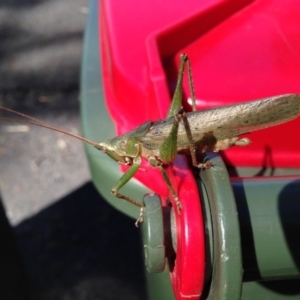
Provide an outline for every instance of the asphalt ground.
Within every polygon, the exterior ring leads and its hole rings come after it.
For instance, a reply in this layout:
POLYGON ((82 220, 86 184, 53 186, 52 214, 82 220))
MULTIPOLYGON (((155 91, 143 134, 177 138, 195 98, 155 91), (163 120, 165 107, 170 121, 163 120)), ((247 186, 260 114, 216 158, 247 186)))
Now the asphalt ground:
MULTIPOLYGON (((110 207, 95 190, 92 184, 82 143, 69 137, 37 127, 27 126, 0 120, 0 192, 2 203, 0 210, 0 228, 1 234, 0 267, 2 275, 0 281, 0 300, 27 299, 146 299, 145 283, 139 233, 133 225, 133 221, 110 207)), ((80 70, 84 29, 88 11, 88 1, 80 0, 29 0, 25 1, 3 0, 0 4, 0 105, 21 111, 75 133, 80 133, 79 102, 78 103, 80 70)))

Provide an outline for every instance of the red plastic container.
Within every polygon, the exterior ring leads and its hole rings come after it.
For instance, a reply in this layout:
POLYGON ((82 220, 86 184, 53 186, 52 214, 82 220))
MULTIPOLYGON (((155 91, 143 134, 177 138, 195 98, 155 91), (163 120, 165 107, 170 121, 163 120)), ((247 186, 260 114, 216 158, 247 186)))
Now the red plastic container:
MULTIPOLYGON (((187 53, 191 61, 197 101, 198 110, 288 93, 300 93, 300 13, 298 1, 263 0, 257 1, 242 0, 228 1, 207 0, 202 2, 189 0, 181 1, 113 1, 103 0, 101 4, 101 43, 105 95, 108 108, 116 125, 116 134, 122 134, 149 120, 157 120, 165 117, 175 88, 180 53, 187 53)), ((177 299, 198 299, 203 289, 205 261, 203 219, 196 185, 184 157, 178 157, 173 167, 168 170, 170 177, 177 189, 184 208, 181 216, 177 216, 179 243, 175 268, 172 274, 173 285, 177 299)), ((300 119, 272 128, 251 133, 249 137, 254 143, 245 148, 233 147, 222 154, 228 165, 249 167, 300 168, 300 140, 298 131, 300 119)), ((168 191, 158 171, 145 165, 147 172, 138 172, 136 178, 160 195, 165 202, 168 197, 168 191)), ((185 100, 189 95, 188 86, 186 81, 185 100)))

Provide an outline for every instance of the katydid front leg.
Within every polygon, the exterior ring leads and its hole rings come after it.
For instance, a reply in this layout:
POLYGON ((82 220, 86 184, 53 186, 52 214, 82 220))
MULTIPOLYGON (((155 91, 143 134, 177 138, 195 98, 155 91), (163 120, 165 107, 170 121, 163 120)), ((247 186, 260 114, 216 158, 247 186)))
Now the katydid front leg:
POLYGON ((135 224, 138 228, 138 223, 144 222, 143 221, 144 209, 144 205, 140 202, 130 197, 120 193, 118 191, 133 177, 140 167, 141 163, 141 157, 138 157, 133 160, 133 164, 131 166, 122 176, 114 187, 112 188, 111 193, 118 198, 125 200, 139 207, 140 207, 140 215, 135 224))
POLYGON ((111 193, 118 198, 125 200, 137 206, 141 209, 139 218, 135 224, 137 225, 138 223, 143 221, 144 205, 140 202, 130 197, 123 194, 119 193, 119 190, 133 177, 140 167, 142 159, 140 152, 140 148, 139 143, 141 138, 142 138, 152 125, 152 122, 146 122, 138 127, 134 130, 128 133, 95 145, 96 148, 105 152, 109 156, 121 164, 130 165, 130 167, 121 177, 113 188, 112 187, 111 193))

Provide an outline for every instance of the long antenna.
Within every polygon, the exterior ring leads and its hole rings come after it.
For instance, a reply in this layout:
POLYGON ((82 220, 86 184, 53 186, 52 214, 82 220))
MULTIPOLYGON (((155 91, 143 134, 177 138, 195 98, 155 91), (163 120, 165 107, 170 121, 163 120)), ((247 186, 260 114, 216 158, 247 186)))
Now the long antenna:
POLYGON ((78 139, 91 145, 95 147, 99 146, 99 143, 93 141, 85 138, 76 134, 69 132, 59 127, 57 127, 51 124, 33 117, 17 111, 1 106, 0 105, 0 109, 23 117, 26 118, 33 120, 35 122, 29 122, 31 121, 17 119, 5 117, 0 117, 0 119, 7 121, 10 121, 24 124, 33 125, 45 128, 65 134, 78 139))

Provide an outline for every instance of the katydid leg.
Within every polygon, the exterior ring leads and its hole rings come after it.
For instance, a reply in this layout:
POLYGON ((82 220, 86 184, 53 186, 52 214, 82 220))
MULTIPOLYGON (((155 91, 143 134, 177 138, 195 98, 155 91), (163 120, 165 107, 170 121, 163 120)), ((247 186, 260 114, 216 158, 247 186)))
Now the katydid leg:
POLYGON ((165 140, 162 144, 159 149, 159 156, 162 161, 166 163, 168 163, 173 162, 177 155, 177 139, 179 123, 179 119, 176 114, 174 118, 174 122, 173 122, 171 130, 169 134, 165 140))
POLYGON ((131 179, 138 170, 141 164, 141 159, 142 158, 138 157, 133 160, 133 164, 122 176, 114 187, 112 188, 111 193, 118 198, 128 201, 128 202, 137 206, 140 207, 140 214, 136 222, 135 221, 135 225, 137 228, 139 223, 143 222, 144 218, 144 212, 145 208, 143 204, 140 202, 130 197, 120 193, 117 191, 120 189, 131 179))
POLYGON ((188 77, 189 87, 191 95, 192 105, 192 111, 196 111, 197 110, 196 107, 195 93, 193 80, 192 75, 191 66, 189 58, 184 53, 188 72, 188 77))
POLYGON ((179 211, 182 209, 182 206, 178 196, 174 189, 169 177, 166 172, 163 166, 162 162, 158 161, 156 157, 152 156, 148 158, 148 161, 151 166, 159 169, 168 188, 174 200, 179 211))
POLYGON ((191 96, 192 104, 192 110, 196 112, 196 104, 194 87, 192 75, 191 66, 188 56, 186 54, 182 54, 180 57, 180 64, 179 68, 177 81, 175 90, 170 107, 166 118, 171 117, 176 114, 176 111, 182 107, 182 98, 183 80, 184 70, 185 64, 187 68, 189 87, 191 96))
POLYGON ((185 64, 188 59, 188 58, 186 54, 182 54, 180 57, 180 64, 179 68, 177 81, 175 91, 172 100, 167 116, 167 118, 174 116, 178 110, 179 109, 182 107, 182 87, 184 68, 185 64))
POLYGON ((199 164, 196 157, 196 149, 195 144, 193 140, 191 131, 187 116, 182 107, 177 112, 174 118, 174 121, 169 136, 167 137, 163 143, 160 148, 160 157, 163 162, 172 162, 175 158, 177 154, 177 139, 179 122, 182 120, 185 129, 189 144, 190 154, 191 152, 192 162, 194 167, 198 167, 199 164))
POLYGON ((194 167, 198 167, 199 164, 196 157, 196 149, 195 144, 193 140, 191 131, 187 116, 186 115, 185 110, 184 112, 182 108, 182 111, 177 114, 177 118, 179 119, 180 118, 183 122, 185 130, 188 140, 189 144, 189 148, 192 159, 192 162, 194 167))
POLYGON ((138 170, 140 166, 141 162, 141 158, 139 157, 134 159, 133 163, 129 169, 125 172, 114 187, 112 188, 111 193, 118 198, 125 200, 139 207, 144 207, 144 205, 140 202, 128 196, 122 194, 118 192, 134 175, 138 170))
POLYGON ((182 107, 182 87, 184 70, 185 64, 187 68, 189 87, 191 95, 192 105, 193 111, 196 111, 196 105, 194 87, 192 75, 191 66, 189 59, 185 53, 180 56, 180 65, 179 69, 177 82, 171 105, 168 113, 167 117, 176 116, 169 136, 165 141, 160 150, 161 157, 163 161, 169 162, 174 160, 176 156, 174 149, 174 147, 177 147, 177 142, 178 122, 182 119, 185 129, 189 143, 190 150, 192 159, 192 162, 195 167, 198 167, 199 163, 197 162, 196 155, 196 150, 187 116, 182 107), (170 150, 168 155, 165 153, 170 150))
POLYGON ((166 182, 167 185, 169 190, 170 191, 172 196, 175 201, 176 205, 178 209, 179 214, 181 209, 182 209, 182 205, 177 194, 174 189, 168 175, 167 174, 162 165, 157 165, 158 169, 160 170, 165 182, 166 182))

